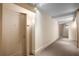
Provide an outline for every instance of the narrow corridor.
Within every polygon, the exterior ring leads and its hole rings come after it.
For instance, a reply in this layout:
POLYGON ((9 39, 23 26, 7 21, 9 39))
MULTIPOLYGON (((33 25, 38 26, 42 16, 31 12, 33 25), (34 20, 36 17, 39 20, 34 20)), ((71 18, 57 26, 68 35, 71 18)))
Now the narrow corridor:
POLYGON ((68 38, 62 38, 60 39, 53 44, 52 44, 48 47, 40 52, 39 51, 37 55, 40 56, 78 56, 79 54, 79 48, 77 48, 76 43, 76 41, 72 40, 68 40, 68 38))

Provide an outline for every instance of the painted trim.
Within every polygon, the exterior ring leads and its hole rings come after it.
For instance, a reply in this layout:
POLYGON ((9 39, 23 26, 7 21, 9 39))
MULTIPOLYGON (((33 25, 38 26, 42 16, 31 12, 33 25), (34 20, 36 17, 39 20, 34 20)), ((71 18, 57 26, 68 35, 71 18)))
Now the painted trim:
POLYGON ((52 44, 53 44, 60 39, 60 37, 54 41, 49 42, 51 43, 46 44, 38 49, 35 50, 35 55, 39 52, 43 50, 52 44))

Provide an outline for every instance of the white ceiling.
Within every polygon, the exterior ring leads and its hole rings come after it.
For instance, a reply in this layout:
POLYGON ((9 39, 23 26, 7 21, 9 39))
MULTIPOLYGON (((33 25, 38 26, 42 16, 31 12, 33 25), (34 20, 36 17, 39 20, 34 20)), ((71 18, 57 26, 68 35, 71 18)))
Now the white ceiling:
POLYGON ((46 12, 50 15, 54 17, 57 17, 61 15, 61 16, 64 15, 73 13, 75 10, 79 8, 79 3, 40 3, 39 5, 38 3, 38 8, 39 8, 44 11, 46 12))
MULTIPOLYGON (((47 13, 51 16, 57 18, 58 17, 62 17, 67 15, 71 15, 74 14, 74 11, 77 11, 75 10, 79 8, 79 3, 39 3, 37 6, 38 8, 47 13)), ((67 19, 67 21, 68 21, 68 20, 67 19)))

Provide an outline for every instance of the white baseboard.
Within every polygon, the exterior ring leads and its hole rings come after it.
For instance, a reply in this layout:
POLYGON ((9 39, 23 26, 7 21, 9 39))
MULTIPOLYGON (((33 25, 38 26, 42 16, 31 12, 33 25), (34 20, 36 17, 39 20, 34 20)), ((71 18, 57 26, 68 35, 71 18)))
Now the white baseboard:
POLYGON ((55 39, 55 41, 51 41, 51 42, 47 44, 47 43, 41 47, 39 49, 35 50, 35 54, 36 54, 44 49, 50 45, 54 42, 56 41, 55 39))

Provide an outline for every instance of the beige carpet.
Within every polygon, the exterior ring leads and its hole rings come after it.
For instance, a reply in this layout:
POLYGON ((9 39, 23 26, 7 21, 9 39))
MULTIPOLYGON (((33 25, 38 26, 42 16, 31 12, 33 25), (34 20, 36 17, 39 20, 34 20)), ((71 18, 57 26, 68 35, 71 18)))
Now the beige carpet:
POLYGON ((53 44, 51 44, 51 45, 40 52, 39 52, 35 55, 40 56, 79 56, 79 48, 77 48, 76 41, 77 40, 70 40, 67 38, 63 38, 57 41, 53 44))

